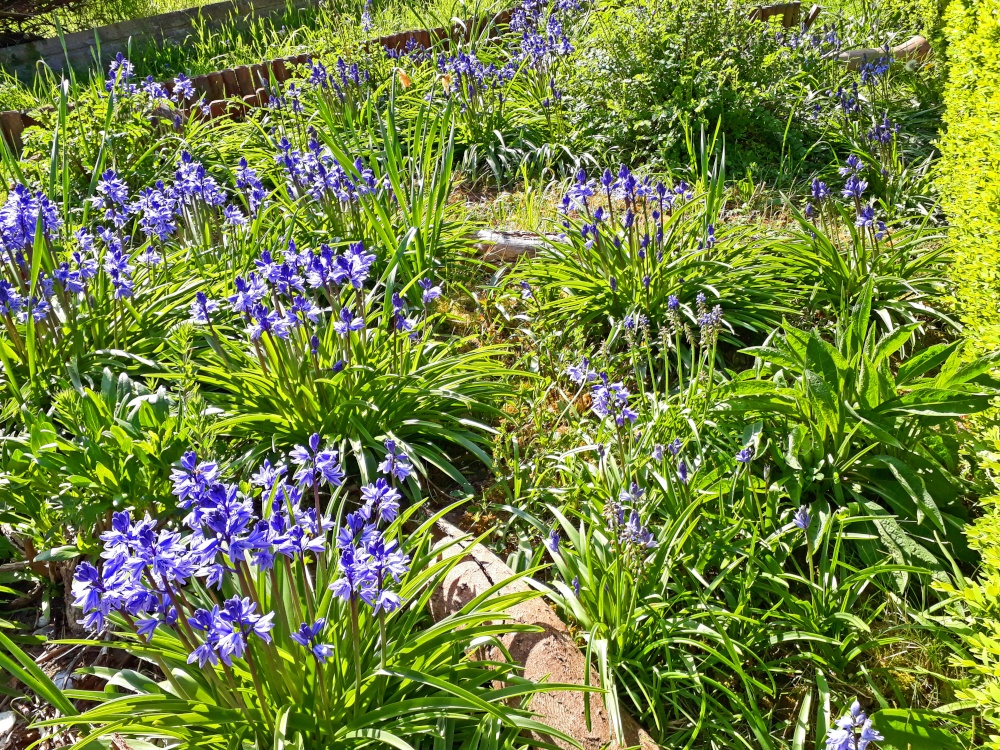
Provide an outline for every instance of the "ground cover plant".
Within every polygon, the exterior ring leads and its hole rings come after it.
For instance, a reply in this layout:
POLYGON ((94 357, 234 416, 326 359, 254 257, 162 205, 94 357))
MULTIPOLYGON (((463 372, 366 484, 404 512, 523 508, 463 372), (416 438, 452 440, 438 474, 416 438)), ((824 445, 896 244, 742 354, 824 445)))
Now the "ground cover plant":
POLYGON ((982 450, 1000 390, 996 352, 965 299, 951 294, 955 252, 934 184, 937 68, 877 57, 850 71, 836 60, 846 46, 884 47, 896 7, 840 8, 809 31, 751 22, 741 7, 529 0, 513 9, 510 23, 464 40, 390 52, 362 43, 375 18, 388 25, 403 9, 367 6, 320 9, 286 30, 267 24, 205 36, 191 48, 117 57, 102 75, 35 85, 40 124, 0 153, 7 192, 0 207, 0 359, 3 365, 0 452, 0 661, 7 746, 512 748, 577 745, 536 710, 540 692, 578 689, 524 677, 509 643, 539 629, 508 618, 508 609, 538 597, 555 608, 598 677, 589 685, 620 738, 631 714, 661 748, 873 749, 971 748, 984 739, 979 713, 991 711, 992 620, 991 579, 973 582, 981 554, 995 568, 989 518, 974 525, 977 499, 990 496, 996 457, 982 450), (190 74, 305 48, 313 54, 299 76, 270 86, 269 103, 237 119, 204 117, 190 74), (462 559, 458 545, 482 544, 507 561, 512 577, 444 615, 430 603, 462 559), (487 261, 476 247, 484 217, 542 232, 537 251, 510 262, 487 261), (466 540, 442 539, 437 522, 446 516, 469 532, 466 540))

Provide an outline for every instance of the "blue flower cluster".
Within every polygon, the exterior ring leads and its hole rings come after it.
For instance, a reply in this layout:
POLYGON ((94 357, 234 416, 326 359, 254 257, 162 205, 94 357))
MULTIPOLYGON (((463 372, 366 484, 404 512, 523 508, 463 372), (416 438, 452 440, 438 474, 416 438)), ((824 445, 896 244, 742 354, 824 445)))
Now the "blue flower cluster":
POLYGON ((594 385, 591 393, 592 409, 596 415, 602 419, 611 418, 619 428, 624 425, 626 420, 633 424, 638 418, 638 414, 629 405, 629 392, 622 383, 610 383, 606 373, 600 373, 599 378, 600 382, 594 385))
MULTIPOLYGON (((566 230, 572 229, 569 217, 574 212, 580 212, 585 220, 579 230, 587 248, 604 239, 620 249, 623 239, 621 229, 629 236, 638 232, 638 258, 644 261, 652 252, 658 263, 663 259, 664 221, 678 207, 693 198, 691 187, 682 180, 671 186, 637 176, 623 163, 615 173, 605 168, 599 179, 589 178, 585 170, 579 169, 574 182, 562 199, 563 225, 566 230), (624 203, 624 211, 617 217, 615 211, 615 203, 624 203), (597 196, 603 198, 607 205, 593 204, 591 199, 597 196), (618 226, 608 229, 601 228, 610 222, 617 222, 618 226)), ((710 226, 708 235, 702 246, 710 248, 715 244, 715 226, 710 226)))
POLYGON ((830 729, 826 743, 826 750, 867 750, 870 744, 884 740, 882 735, 872 727, 872 723, 862 710, 858 701, 854 701, 850 707, 850 711, 837 721, 835 727, 830 729))
POLYGON ((116 97, 156 109, 172 105, 177 108, 173 110, 175 126, 180 123, 182 109, 193 104, 197 98, 197 93, 191 81, 185 74, 181 73, 172 81, 172 93, 165 85, 154 80, 152 76, 148 76, 138 84, 134 82, 135 71, 134 66, 120 51, 109 65, 107 78, 105 82, 105 90, 116 97))
MULTIPOLYGON (((194 578, 218 589, 235 574, 237 591, 242 591, 250 566, 262 572, 272 568, 278 556, 305 563, 327 550, 327 534, 334 526, 316 507, 301 508, 304 490, 311 490, 318 497, 319 486, 340 487, 345 477, 336 451, 324 446, 316 433, 290 453, 287 464, 263 463, 251 478, 247 492, 224 480, 222 470, 216 462, 200 461, 193 451, 186 452, 172 472, 171 482, 180 507, 189 511, 182 522, 188 531, 169 529, 148 516, 138 521, 127 511, 114 513, 110 530, 100 536, 103 545, 101 569, 86 561, 77 566, 73 584, 74 602, 84 613, 83 624, 90 629, 103 630, 111 613, 118 612, 137 633, 150 640, 158 628, 181 626, 180 633, 190 650, 189 662, 214 665, 242 657, 252 636, 269 644, 273 613, 258 612, 256 593, 246 591, 210 608, 193 608, 181 590, 194 578), (283 478, 293 470, 290 484, 283 478)), ((346 599, 361 599, 378 612, 390 612, 402 605, 389 580, 399 582, 409 569, 409 558, 399 548, 398 540, 385 538, 378 524, 391 522, 398 516, 401 494, 389 481, 405 480, 413 466, 394 441, 386 440, 386 456, 379 469, 387 476, 361 488, 362 507, 350 514, 336 541, 342 575, 330 588, 346 599)), ((292 637, 323 661, 329 656, 329 648, 317 640, 326 622, 321 619, 310 625, 304 624, 292 637)))
POLYGON ((321 62, 310 59, 308 63, 310 68, 308 82, 314 88, 322 92, 333 92, 342 104, 347 101, 349 96, 357 97, 361 92, 362 87, 370 81, 370 75, 368 71, 362 71, 356 63, 348 64, 338 56, 332 72, 321 62))
POLYGON ((413 469, 408 458, 392 439, 385 441, 386 458, 379 466, 379 471, 391 479, 381 478, 361 488, 361 494, 364 504, 357 510, 347 515, 345 524, 338 533, 337 546, 340 553, 339 564, 339 577, 329 586, 336 596, 353 603, 364 601, 375 613, 392 612, 402 605, 398 594, 390 588, 389 578, 398 583, 409 569, 410 558, 401 551, 397 540, 387 538, 379 528, 381 523, 390 523, 397 517, 401 495, 389 481, 395 480, 404 481, 413 469))
POLYGON ((31 275, 31 255, 36 242, 37 227, 41 224, 42 238, 47 242, 54 239, 62 227, 62 221, 57 207, 40 191, 33 192, 24 185, 18 183, 13 186, 0 210, 0 250, 6 253, 10 269, 14 273, 13 282, 0 278, 0 312, 12 323, 15 318, 20 321, 26 321, 29 316, 37 322, 46 318, 52 308, 50 302, 56 277, 41 273, 35 291, 29 290, 31 275))
POLYGON ((321 145, 315 133, 311 133, 305 150, 294 148, 287 138, 283 138, 278 142, 279 151, 274 160, 284 168, 286 175, 286 185, 289 195, 296 199, 308 196, 317 201, 328 199, 344 204, 351 204, 365 196, 375 195, 380 187, 389 187, 386 183, 377 180, 374 173, 359 157, 353 164, 353 172, 346 170, 329 150, 321 145))

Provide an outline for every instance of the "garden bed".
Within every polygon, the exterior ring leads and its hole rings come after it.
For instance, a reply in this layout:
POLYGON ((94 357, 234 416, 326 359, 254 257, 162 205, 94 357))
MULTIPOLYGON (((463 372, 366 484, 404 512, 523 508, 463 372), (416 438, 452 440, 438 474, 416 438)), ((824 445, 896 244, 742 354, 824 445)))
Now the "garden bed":
POLYGON ((929 179, 936 128, 920 45, 878 31, 879 18, 839 16, 803 30, 797 3, 783 12, 642 2, 624 6, 528 3, 485 21, 365 40, 367 4, 339 16, 335 42, 259 63, 158 82, 116 56, 104 80, 60 86, 28 127, 0 118, 18 149, 2 154, 10 190, 0 211, 3 390, 1 595, 18 604, 0 628, 0 663, 12 675, 0 713, 21 746, 46 734, 55 747, 102 736, 113 746, 539 747, 624 747, 899 748, 928 738, 942 748, 975 741, 974 721, 955 700, 963 646, 944 619, 961 610, 946 586, 977 563, 962 533, 972 499, 986 487, 962 420, 984 412, 1000 392, 991 355, 969 353, 944 281, 950 259, 929 179), (882 49, 915 55, 906 67, 881 54, 853 66, 850 49, 882 49))

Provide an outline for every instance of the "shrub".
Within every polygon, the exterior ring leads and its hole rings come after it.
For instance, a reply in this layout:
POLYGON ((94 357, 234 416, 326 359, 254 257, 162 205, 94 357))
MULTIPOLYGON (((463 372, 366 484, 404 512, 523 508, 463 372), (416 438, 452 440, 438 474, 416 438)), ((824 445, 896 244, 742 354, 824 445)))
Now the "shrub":
POLYGON ((997 274, 1000 258, 1000 143, 996 137, 996 124, 1000 117, 1000 26, 1000 3, 995 0, 955 0, 948 9, 947 37, 950 43, 950 74, 945 94, 946 112, 944 118, 946 130, 941 142, 942 155, 939 185, 952 228, 955 294, 968 335, 974 347, 981 351, 993 351, 1000 345, 1000 278, 997 274))

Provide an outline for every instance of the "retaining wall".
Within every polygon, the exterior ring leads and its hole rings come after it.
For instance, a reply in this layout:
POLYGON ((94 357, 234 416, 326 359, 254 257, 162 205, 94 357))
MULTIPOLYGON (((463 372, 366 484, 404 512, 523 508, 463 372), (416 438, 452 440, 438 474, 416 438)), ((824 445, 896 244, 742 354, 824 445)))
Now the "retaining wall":
MULTIPOLYGON (((284 12, 288 0, 228 0, 200 7, 171 12, 122 22, 89 30, 18 45, 0 48, 0 69, 30 82, 38 63, 42 62, 58 74, 70 70, 83 71, 95 67, 103 71, 116 54, 128 52, 130 42, 155 43, 182 43, 190 34, 196 20, 200 17, 212 28, 228 23, 240 25, 252 19, 284 12)), ((312 0, 295 0, 294 5, 306 7, 313 5, 312 0)))

